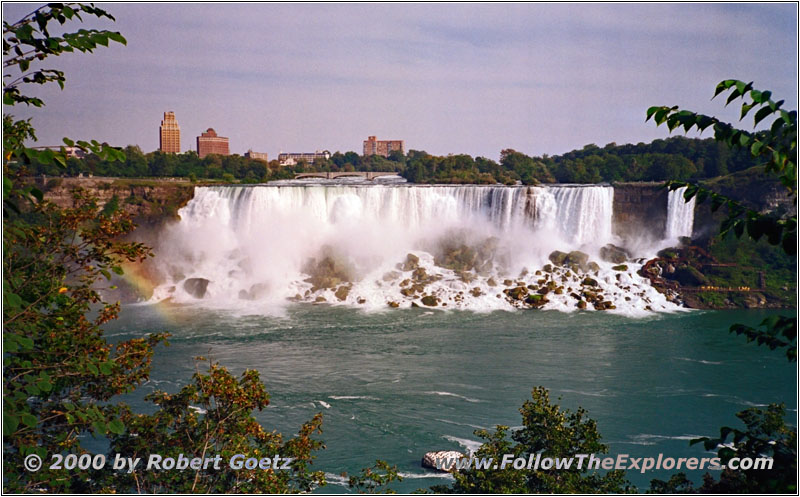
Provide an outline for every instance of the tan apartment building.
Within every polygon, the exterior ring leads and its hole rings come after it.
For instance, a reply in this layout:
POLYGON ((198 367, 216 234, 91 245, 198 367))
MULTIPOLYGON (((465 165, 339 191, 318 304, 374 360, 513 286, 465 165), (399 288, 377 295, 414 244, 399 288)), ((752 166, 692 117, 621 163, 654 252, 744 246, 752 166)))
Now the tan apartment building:
POLYGON ((399 151, 404 154, 404 140, 377 140, 376 136, 369 136, 367 140, 363 142, 363 156, 376 155, 380 155, 387 158, 392 151, 399 151))
POLYGON ((298 153, 279 153, 278 159, 281 166, 292 166, 296 165, 300 162, 303 161, 308 164, 313 164, 315 159, 322 159, 326 160, 331 158, 331 153, 327 150, 322 151, 318 150, 316 152, 298 153))
POLYGON ((176 119, 173 111, 164 112, 164 117, 161 123, 159 137, 159 150, 164 153, 173 153, 177 154, 181 152, 180 141, 180 128, 176 119))
POLYGON ((255 152, 251 150, 253 149, 248 149, 248 150, 244 155, 244 157, 251 159, 260 160, 267 162, 268 162, 268 155, 267 153, 255 152))
POLYGON ((229 155, 229 139, 226 137, 219 137, 213 128, 208 128, 206 132, 201 133, 201 135, 197 137, 197 152, 199 157, 202 158, 210 154, 225 155, 229 155))

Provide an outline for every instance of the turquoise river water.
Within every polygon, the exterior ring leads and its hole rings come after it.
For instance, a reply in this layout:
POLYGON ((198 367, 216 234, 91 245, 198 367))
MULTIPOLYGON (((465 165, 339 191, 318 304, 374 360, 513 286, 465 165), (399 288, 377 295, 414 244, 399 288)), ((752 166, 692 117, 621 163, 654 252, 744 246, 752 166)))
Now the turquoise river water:
MULTIPOLYGON (((435 312, 423 309, 397 309, 368 314, 348 307, 302 304, 288 308, 283 317, 250 316, 178 306, 131 305, 124 307, 119 320, 106 326, 110 340, 122 340, 147 332, 170 331, 170 347, 161 347, 155 356, 151 381, 138 390, 133 405, 144 410, 140 396, 154 389, 174 392, 187 382, 194 370, 193 355, 209 356, 239 374, 248 367, 258 370, 272 396, 271 405, 257 416, 266 427, 290 434, 317 412, 324 412, 324 449, 314 464, 330 476, 324 492, 346 492, 339 474, 344 471, 353 474, 380 458, 397 467, 405 479, 391 488, 406 492, 448 482, 448 477, 421 468, 420 461, 425 451, 474 449, 479 441, 473 430, 501 425, 520 426, 519 408, 535 385, 546 386, 563 407, 589 409, 613 455, 623 453, 637 456, 707 457, 701 445, 689 447, 691 437, 717 434, 722 425, 738 426, 735 413, 748 407, 785 401, 790 419, 797 418, 797 369, 779 352, 758 347, 728 333, 728 327, 737 321, 756 325, 768 311, 698 311, 656 314, 641 319, 596 312, 545 311, 474 313, 466 311, 435 312)), ((667 478, 670 472, 627 473, 630 480, 643 491, 651 478, 667 478)), ((701 470, 688 475, 699 482, 701 470)))

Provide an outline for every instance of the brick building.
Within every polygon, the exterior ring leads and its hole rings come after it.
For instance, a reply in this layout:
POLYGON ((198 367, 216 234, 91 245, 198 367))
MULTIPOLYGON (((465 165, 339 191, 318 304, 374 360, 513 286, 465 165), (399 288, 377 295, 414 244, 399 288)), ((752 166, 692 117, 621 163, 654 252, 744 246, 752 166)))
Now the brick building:
POLYGON ((161 123, 159 137, 159 150, 164 153, 180 153, 180 128, 178 124, 173 111, 164 112, 164 117, 161 123))
POLYGON ((197 137, 197 152, 199 157, 202 158, 210 154, 225 155, 229 155, 229 139, 226 137, 219 137, 213 128, 208 128, 206 132, 197 137))
POLYGON ((363 156, 376 155, 380 155, 387 158, 392 151, 399 151, 404 154, 404 140, 377 140, 375 136, 369 136, 368 139, 363 142, 363 156))

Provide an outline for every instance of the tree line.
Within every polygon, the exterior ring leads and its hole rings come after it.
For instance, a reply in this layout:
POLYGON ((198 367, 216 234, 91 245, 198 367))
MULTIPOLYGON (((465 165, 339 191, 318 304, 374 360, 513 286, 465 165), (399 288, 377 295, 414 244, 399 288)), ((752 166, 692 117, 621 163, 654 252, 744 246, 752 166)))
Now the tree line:
POLYGON ((406 154, 395 151, 386 158, 377 155, 363 156, 351 151, 334 153, 329 159, 317 159, 312 163, 302 161, 293 166, 281 166, 277 160, 267 161, 246 158, 237 154, 225 156, 211 155, 201 158, 193 151, 180 154, 166 154, 159 151, 144 153, 138 146, 130 145, 123 149, 124 161, 105 160, 94 153, 82 158, 69 158, 65 168, 58 165, 35 162, 31 165, 31 172, 38 175, 87 175, 123 177, 183 177, 191 179, 211 179, 231 182, 256 183, 292 178, 296 173, 311 172, 378 171, 396 172, 412 183, 484 184, 593 183, 628 181, 696 180, 715 177, 746 169, 759 164, 747 151, 734 149, 713 139, 694 139, 676 136, 645 143, 618 145, 613 142, 602 147, 593 144, 556 156, 530 156, 512 149, 502 150, 499 162, 483 157, 473 157, 466 154, 435 156, 423 151, 411 150, 406 154))

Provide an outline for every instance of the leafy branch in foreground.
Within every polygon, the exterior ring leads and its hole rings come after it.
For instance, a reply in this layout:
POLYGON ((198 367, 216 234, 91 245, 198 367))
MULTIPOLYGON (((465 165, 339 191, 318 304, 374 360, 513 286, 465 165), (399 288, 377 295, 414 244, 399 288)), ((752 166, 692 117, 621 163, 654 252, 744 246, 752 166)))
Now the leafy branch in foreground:
MULTIPOLYGON (((647 120, 653 119, 658 125, 665 124, 672 130, 682 126, 687 132, 696 127, 700 132, 713 125, 716 140, 737 148, 749 149, 752 156, 765 159, 765 173, 777 175, 792 197, 795 207, 797 202, 796 181, 797 112, 782 110, 783 101, 774 102, 771 98, 771 92, 753 89, 753 84, 731 79, 720 82, 717 86, 714 97, 730 90, 726 105, 738 99, 742 99, 740 120, 754 111, 753 127, 772 115, 777 116, 768 129, 750 132, 738 129, 715 118, 674 107, 652 107, 647 110, 647 120)), ((780 246, 786 254, 793 255, 797 254, 797 215, 780 214, 775 212, 761 213, 746 207, 740 202, 695 184, 671 181, 664 185, 671 190, 685 187, 684 197, 687 202, 694 198, 698 204, 710 199, 712 213, 725 204, 728 212, 720 227, 721 236, 731 232, 740 239, 745 233, 756 242, 764 236, 770 244, 780 246)), ((760 323, 764 330, 738 324, 732 326, 729 331, 745 335, 748 340, 774 348, 787 347, 787 357, 791 360, 797 360, 797 338, 796 316, 776 319, 768 319, 760 323)))
POLYGON ((318 414, 301 426, 298 435, 285 441, 280 433, 265 430, 251 412, 266 409, 270 397, 256 370, 247 370, 238 378, 217 363, 210 363, 207 373, 196 372, 191 383, 173 395, 159 391, 145 397, 160 408, 152 415, 131 413, 128 409, 122 416, 128 431, 111 437, 111 452, 134 458, 155 454, 177 459, 180 454, 190 459, 220 456, 225 463, 218 468, 208 467, 183 471, 163 470, 146 470, 142 465, 131 472, 121 471, 107 471, 102 489, 134 489, 141 493, 273 493, 306 492, 325 484, 324 472, 310 470, 315 451, 325 448, 323 443, 311 437, 321 432, 322 415, 318 414), (236 470, 225 464, 235 454, 260 460, 278 455, 282 458, 292 458, 289 469, 255 467, 236 470))
MULTIPOLYGON (((54 21, 62 25, 71 20, 83 21, 82 14, 112 20, 113 16, 93 4, 71 3, 51 3, 40 7, 15 23, 3 22, 3 104, 10 106, 21 104, 41 107, 45 104, 40 98, 22 94, 22 85, 56 83, 62 90, 66 79, 63 72, 55 69, 32 69, 32 64, 39 63, 48 57, 76 51, 92 53, 98 46, 109 46, 110 41, 126 44, 126 40, 120 33, 105 30, 83 29, 58 36, 51 35, 48 25, 54 21), (18 71, 15 77, 13 69, 18 71)), ((23 146, 26 139, 36 139, 29 121, 14 121, 11 116, 4 115, 4 133, 3 148, 4 160, 24 164, 38 163, 45 164, 57 163, 65 168, 67 159, 65 147, 61 147, 60 151, 46 149, 38 150, 23 146)), ((125 156, 119 149, 94 141, 74 141, 64 137, 64 145, 94 153, 108 161, 124 160, 125 156)))
MULTIPOLYGON (((310 437, 320 431, 321 415, 302 425, 298 435, 284 442, 280 434, 264 430, 251 415, 251 410, 265 407, 269 397, 256 372, 247 371, 239 379, 213 364, 207 374, 196 373, 193 383, 174 395, 159 392, 147 397, 161 408, 153 415, 136 415, 115 396, 130 393, 148 379, 155 346, 166 341, 167 333, 149 334, 112 344, 105 337, 101 326, 118 316, 120 302, 105 302, 98 291, 102 279, 111 280, 111 273, 122 274, 121 262, 138 262, 152 254, 142 243, 119 241, 136 227, 128 215, 111 201, 101 209, 96 198, 76 189, 71 208, 62 208, 44 199, 41 191, 25 184, 26 165, 34 161, 65 164, 65 151, 27 149, 25 141, 36 139, 32 122, 3 116, 3 491, 19 493, 127 493, 148 488, 169 491, 233 491, 272 492, 306 491, 325 482, 322 473, 310 471, 311 453, 323 445, 310 437), (120 454, 155 449, 171 455, 177 450, 193 454, 230 454, 233 450, 250 456, 279 454, 295 458, 289 471, 221 471, 213 475, 175 471, 153 482, 153 473, 123 476, 108 470, 81 471, 50 468, 47 462, 38 472, 25 471, 24 459, 33 454, 48 462, 51 455, 90 455, 84 443, 87 436, 108 440, 120 454)), ((53 38, 47 31, 47 23, 56 19, 61 25, 83 13, 114 19, 103 10, 81 4, 47 4, 14 24, 4 23, 4 72, 17 67, 23 75, 7 84, 4 74, 4 103, 42 106, 42 100, 22 95, 19 85, 54 81, 63 86, 63 73, 51 69, 27 73, 31 62, 74 50, 89 52, 111 40, 125 43, 119 34, 88 30, 53 38)), ((124 159, 124 153, 99 142, 74 142, 64 138, 64 144, 90 150, 105 160, 124 159)))
POLYGON ((729 197, 715 192, 695 184, 678 181, 668 181, 665 186, 671 191, 685 187, 684 198, 687 202, 693 198, 698 205, 710 200, 710 208, 713 213, 723 206, 727 208, 727 217, 720 225, 720 237, 733 232, 738 239, 746 232, 756 242, 764 236, 771 245, 780 245, 787 254, 793 255, 797 253, 797 220, 796 215, 782 217, 775 213, 760 213, 729 197))
POLYGON ((722 464, 727 466, 732 458, 757 458, 772 457, 774 462, 769 469, 756 468, 733 470, 729 468, 723 471, 718 482, 706 477, 703 489, 715 493, 793 493, 797 491, 797 463, 796 450, 797 444, 796 431, 787 426, 784 419, 786 413, 784 404, 771 404, 766 409, 750 408, 737 413, 737 417, 746 425, 746 430, 724 427, 720 429, 720 436, 716 438, 704 437, 692 440, 691 444, 703 443, 706 450, 717 450, 722 464))
MULTIPOLYGON (((526 401, 520 409, 523 425, 522 429, 509 433, 508 426, 497 426, 495 431, 479 430, 474 433, 485 441, 473 456, 481 458, 491 457, 495 461, 501 461, 505 454, 512 454, 517 458, 527 458, 538 453, 543 457, 564 457, 577 454, 604 454, 608 452, 608 446, 600 442, 601 438, 596 421, 588 417, 588 412, 582 408, 573 412, 551 403, 548 390, 542 386, 532 389, 531 399, 526 401)), ((503 469, 484 469, 472 468, 454 473, 455 481, 451 486, 435 486, 431 488, 434 492, 447 493, 625 493, 634 491, 622 470, 614 470, 603 474, 597 471, 591 471, 584 465, 581 469, 575 465, 565 469, 515 469, 510 466, 503 469)))
POLYGON ((764 328, 763 330, 740 324, 735 324, 731 327, 730 331, 746 337, 748 342, 755 342, 759 345, 766 345, 772 350, 779 348, 786 348, 787 360, 797 362, 797 319, 784 316, 772 316, 765 319, 760 323, 759 328, 764 328))
POLYGON ((13 24, 3 21, 3 46, 4 62, 3 105, 13 105, 20 103, 40 107, 45 104, 41 99, 24 95, 20 91, 20 84, 32 83, 42 85, 55 81, 63 90, 65 79, 63 71, 52 69, 29 70, 32 63, 39 62, 50 56, 56 56, 77 50, 81 52, 92 52, 99 45, 108 47, 110 41, 126 44, 126 40, 120 33, 104 30, 82 29, 74 33, 67 33, 61 36, 54 36, 49 33, 48 24, 52 21, 56 21, 61 25, 72 19, 83 21, 82 13, 115 21, 114 17, 102 9, 96 7, 92 4, 72 3, 51 3, 40 7, 13 24), (10 68, 17 66, 21 74, 11 81, 12 75, 8 73, 10 68))
POLYGON ((397 492, 385 486, 394 481, 403 481, 402 477, 398 475, 397 466, 390 466, 387 462, 380 460, 376 460, 375 464, 369 468, 362 468, 360 475, 348 476, 346 472, 341 475, 348 479, 348 487, 362 493, 373 494, 377 493, 392 494, 397 492))
POLYGON ((749 149, 753 157, 760 157, 766 159, 765 168, 766 173, 777 173, 782 183, 793 193, 797 181, 796 170, 797 110, 787 111, 781 108, 785 101, 774 102, 771 98, 771 92, 753 89, 753 83, 730 79, 721 82, 717 85, 714 98, 726 91, 730 92, 725 106, 738 99, 742 99, 740 122, 751 112, 755 111, 753 128, 773 114, 776 117, 769 129, 751 132, 739 129, 714 117, 685 110, 679 110, 678 106, 656 106, 648 108, 646 121, 653 119, 657 125, 666 124, 671 131, 681 126, 687 132, 694 128, 701 132, 713 126, 715 140, 725 143, 732 147, 749 149), (750 100, 745 100, 748 95, 750 100))
MULTIPOLYGON (((659 125, 666 123, 671 131, 682 126, 687 132, 694 128, 702 131, 713 125, 716 140, 737 148, 748 149, 752 156, 764 159, 765 174, 775 174, 788 191, 796 208, 797 199, 796 182, 797 111, 782 110, 783 101, 772 101, 771 92, 755 90, 751 83, 731 79, 719 82, 714 97, 729 91, 726 105, 742 98, 740 121, 754 111, 753 129, 770 116, 776 116, 769 129, 751 132, 738 129, 715 118, 674 107, 650 107, 646 120, 653 119, 659 125)), ((734 457, 774 457, 773 466, 768 470, 724 470, 717 482, 707 473, 700 491, 718 493, 795 493, 797 489, 797 447, 796 430, 786 426, 784 405, 772 404, 765 410, 751 408, 736 414, 746 425, 746 431, 725 427, 721 428, 719 438, 706 437, 693 440, 691 444, 703 442, 706 450, 716 450, 724 465, 734 457), (726 443, 731 434, 733 441, 726 443)), ((726 204, 729 213, 720 225, 720 233, 724 235, 732 231, 738 239, 746 234, 755 241, 765 236, 770 245, 779 245, 789 255, 797 254, 797 214, 760 213, 745 207, 742 203, 697 185, 672 181, 665 184, 671 191, 685 186, 684 199, 688 201, 695 198, 699 204, 710 198, 712 212, 726 204)), ((741 324, 731 325, 730 332, 746 336, 747 341, 772 348, 786 348, 786 358, 791 361, 797 361, 797 316, 772 316, 762 321, 759 329, 741 324)), ((684 475, 677 474, 667 482, 654 480, 651 489, 693 492, 684 475)))

